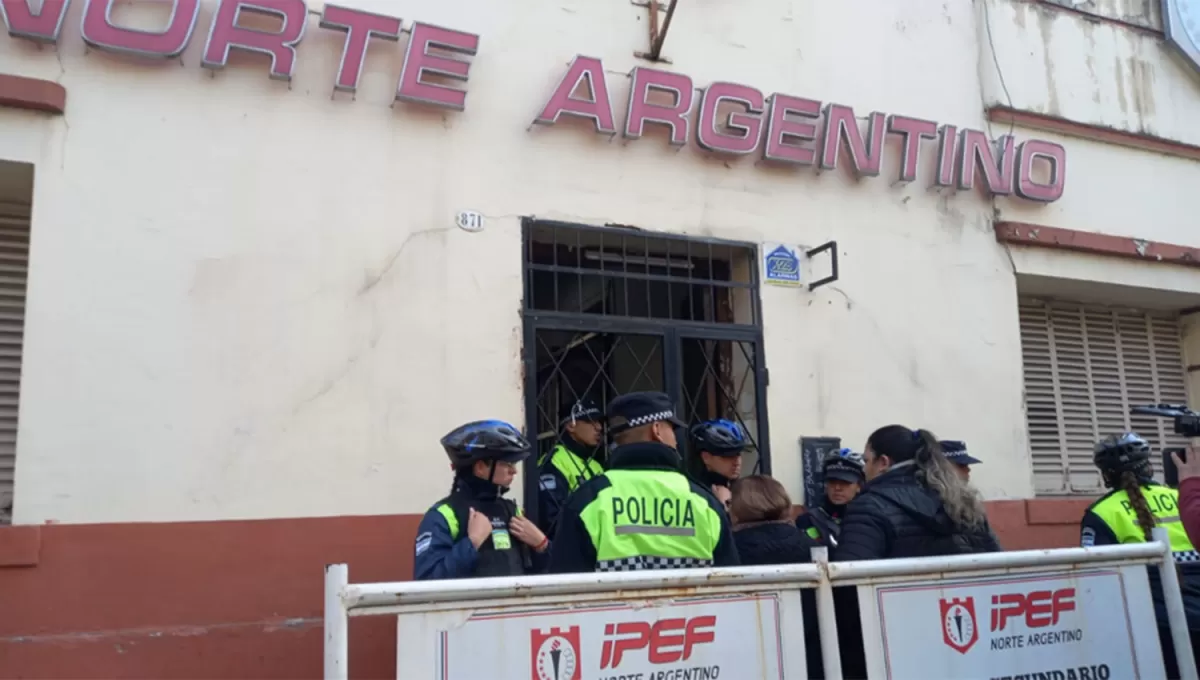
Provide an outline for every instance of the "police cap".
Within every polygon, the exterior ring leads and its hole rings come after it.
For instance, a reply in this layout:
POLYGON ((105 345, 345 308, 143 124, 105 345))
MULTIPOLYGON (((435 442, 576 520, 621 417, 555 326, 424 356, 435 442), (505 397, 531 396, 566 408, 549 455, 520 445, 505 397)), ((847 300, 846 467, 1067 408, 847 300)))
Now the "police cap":
POLYGON ((608 420, 610 433, 615 434, 656 422, 668 422, 677 427, 682 427, 686 424, 676 416, 674 405, 667 394, 659 392, 632 392, 617 397, 608 406, 608 420))
POLYGON ((822 474, 824 480, 837 480, 860 484, 865 481, 864 464, 862 456, 848 448, 843 448, 827 456, 822 465, 822 474))
POLYGON ((967 448, 965 442, 956 440, 944 440, 939 442, 944 454, 947 459, 956 464, 965 466, 982 463, 982 461, 968 454, 967 448))
POLYGON ((560 410, 560 428, 575 422, 593 422, 602 423, 604 419, 604 412, 593 399, 583 397, 575 401, 565 404, 560 410))

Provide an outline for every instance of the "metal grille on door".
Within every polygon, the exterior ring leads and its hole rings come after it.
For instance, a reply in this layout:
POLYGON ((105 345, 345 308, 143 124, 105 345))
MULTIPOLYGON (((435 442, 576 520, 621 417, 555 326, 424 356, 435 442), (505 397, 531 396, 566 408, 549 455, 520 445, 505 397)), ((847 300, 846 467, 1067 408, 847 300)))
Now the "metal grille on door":
POLYGON ((1092 462, 1093 445, 1103 436, 1132 430, 1144 436, 1155 451, 1155 465, 1162 447, 1186 445, 1186 440, 1173 434, 1171 420, 1129 415, 1130 406, 1154 403, 1188 403, 1178 317, 1174 314, 1025 299, 1019 302, 1027 417, 1036 491, 1044 493, 1096 493, 1103 487, 1092 462))

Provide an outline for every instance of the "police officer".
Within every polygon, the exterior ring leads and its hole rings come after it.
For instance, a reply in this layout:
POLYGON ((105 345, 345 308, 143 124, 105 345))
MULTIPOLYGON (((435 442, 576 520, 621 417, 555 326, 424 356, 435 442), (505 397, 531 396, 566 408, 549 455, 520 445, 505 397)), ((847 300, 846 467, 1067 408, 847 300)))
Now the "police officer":
POLYGON ((982 461, 968 454, 967 448, 965 442, 957 440, 944 440, 939 442, 947 459, 954 464, 963 480, 969 481, 971 471, 969 466, 982 463, 982 461))
POLYGON ((435 504, 424 516, 418 528, 415 544, 414 580, 523 575, 543 570, 548 560, 549 542, 541 530, 526 518, 514 502, 502 497, 511 485, 516 473, 516 465, 531 454, 533 448, 514 426, 499 420, 469 422, 450 432, 440 441, 456 473, 450 495, 435 504))
POLYGON ((724 419, 716 419, 702 422, 693 426, 690 431, 694 451, 698 452, 699 458, 703 465, 701 480, 713 490, 714 494, 718 493, 717 487, 730 488, 731 484, 740 477, 743 453, 747 445, 747 439, 742 429, 737 423, 724 419))
POLYGON ((609 454, 609 470, 585 483, 569 498, 560 515, 549 571, 557 573, 659 569, 737 565, 739 561, 727 513, 707 489, 681 472, 682 461, 677 449, 675 427, 683 427, 667 394, 656 392, 635 392, 618 397, 608 407, 608 424, 616 444, 609 454))
MULTIPOLYGON (((1094 461, 1109 492, 1094 503, 1085 511, 1081 524, 1081 543, 1083 547, 1151 541, 1151 530, 1159 525, 1168 531, 1170 544, 1179 573, 1183 601, 1195 652, 1200 653, 1200 578, 1200 557, 1187 535, 1179 516, 1178 491, 1159 484, 1153 478, 1150 447, 1144 439, 1135 433, 1107 436, 1094 446, 1094 461)), ((1156 568, 1150 568, 1150 579, 1152 595, 1169 679, 1179 677, 1171 639, 1160 577, 1156 568)))
POLYGON ((552 533, 560 508, 564 505, 569 494, 575 491, 580 484, 604 472, 599 460, 603 433, 603 411, 590 399, 584 398, 566 405, 560 417, 560 443, 549 453, 538 460, 539 476, 539 527, 548 534, 552 533))
POLYGON ((821 465, 825 494, 819 506, 810 509, 796 518, 797 528, 816 544, 831 548, 836 546, 840 531, 841 520, 847 505, 858 493, 865 481, 863 457, 849 448, 844 448, 827 456, 821 465))

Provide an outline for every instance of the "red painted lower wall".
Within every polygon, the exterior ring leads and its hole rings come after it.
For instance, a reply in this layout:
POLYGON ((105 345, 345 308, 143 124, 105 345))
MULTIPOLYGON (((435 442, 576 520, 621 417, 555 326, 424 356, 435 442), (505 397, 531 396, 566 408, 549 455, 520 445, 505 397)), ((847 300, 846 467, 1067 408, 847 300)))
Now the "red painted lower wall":
MULTIPOLYGON (((55 525, 0 528, 0 675, 11 678, 320 678, 322 671, 323 567, 329 563, 349 563, 352 583, 409 579, 411 572, 411 553, 418 515, 157 524, 55 525)), ((988 504, 992 524, 1007 550, 1077 545, 1078 524, 1087 500, 994 501, 988 504)), ((374 616, 351 621, 351 676, 360 678, 395 677, 394 619, 374 616)))

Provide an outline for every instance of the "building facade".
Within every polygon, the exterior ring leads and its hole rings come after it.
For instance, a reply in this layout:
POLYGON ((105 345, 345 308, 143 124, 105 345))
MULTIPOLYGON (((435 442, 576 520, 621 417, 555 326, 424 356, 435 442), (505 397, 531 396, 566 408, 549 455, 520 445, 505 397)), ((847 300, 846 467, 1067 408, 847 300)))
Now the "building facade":
MULTIPOLYGON (((802 502, 806 469, 800 441, 860 447, 872 429, 896 421, 964 441, 984 463, 972 474, 1006 548, 1068 545, 1099 483, 1090 463, 1091 444, 1103 434, 1136 428, 1160 447, 1180 444, 1168 421, 1128 416, 1138 403, 1188 402, 1200 353, 1200 243, 1187 203, 1200 183, 1200 134, 1190 122, 1200 108, 1200 16, 1192 2, 1031 0, 705 3, 479 2, 177 0, 165 3, 2 0, 7 31, 0 44, 0 514, 0 612, 0 666, 18 676, 299 677, 320 672, 321 565, 348 561, 354 581, 407 580, 416 521, 451 482, 438 438, 467 419, 507 418, 549 444, 558 406, 578 393, 602 400, 631 389, 668 390, 688 418, 736 417, 755 440, 753 466, 772 473, 802 502)), ((356 621, 354 673, 392 674, 394 624, 356 621)))

